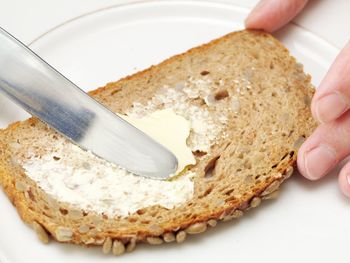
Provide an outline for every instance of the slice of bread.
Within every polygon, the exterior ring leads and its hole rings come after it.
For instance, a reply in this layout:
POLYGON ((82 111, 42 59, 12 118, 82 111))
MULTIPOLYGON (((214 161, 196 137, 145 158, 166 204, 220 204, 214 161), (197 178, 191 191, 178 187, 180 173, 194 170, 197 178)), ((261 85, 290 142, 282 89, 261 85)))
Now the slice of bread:
POLYGON ((187 142, 196 157, 197 164, 188 168, 193 175, 194 194, 190 199, 170 209, 157 205, 142 208, 126 216, 96 213, 92 210, 82 210, 48 193, 26 174, 23 163, 30 159, 38 159, 55 151, 60 143, 70 144, 57 133, 35 118, 13 124, 0 132, 0 183, 24 221, 33 226, 42 241, 48 242, 50 236, 59 241, 85 245, 103 245, 104 253, 120 254, 134 249, 137 242, 147 242, 151 244, 185 240, 187 234, 203 233, 209 226, 214 227, 219 219, 225 221, 242 216, 244 211, 259 205, 261 200, 274 197, 281 183, 292 174, 299 146, 316 126, 311 116, 309 106, 314 91, 310 83, 310 77, 303 72, 303 68, 280 42, 267 33, 245 30, 232 33, 164 61, 158 65, 90 92, 92 96, 114 112, 143 116, 160 109, 171 108, 191 122, 192 130, 187 142))

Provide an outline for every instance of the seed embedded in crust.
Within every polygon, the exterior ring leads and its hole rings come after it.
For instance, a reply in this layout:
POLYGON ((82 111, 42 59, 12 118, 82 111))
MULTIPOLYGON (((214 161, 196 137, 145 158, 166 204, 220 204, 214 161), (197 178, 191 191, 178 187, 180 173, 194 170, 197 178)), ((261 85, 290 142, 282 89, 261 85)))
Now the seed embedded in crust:
POLYGON ((159 245, 163 243, 163 239, 158 237, 147 237, 147 242, 152 245, 159 245))
POLYGON ((104 244, 104 243, 106 239, 105 237, 96 237, 95 239, 95 243, 96 245, 100 245, 104 244))
POLYGON ((89 226, 85 225, 80 225, 78 229, 79 233, 83 234, 87 233, 90 229, 89 226))
POLYGON ((109 254, 112 248, 112 239, 109 237, 108 236, 104 243, 102 247, 102 250, 104 254, 109 254))
POLYGON ((49 243, 49 238, 48 234, 44 228, 38 223, 34 221, 32 225, 40 241, 41 241, 45 244, 49 243))
POLYGON ((112 251, 113 255, 120 255, 124 253, 125 252, 125 248, 124 244, 120 241, 118 240, 114 240, 112 248, 112 251))
POLYGON ((91 218, 92 223, 97 227, 103 223, 103 220, 101 216, 97 215, 92 215, 91 218))
POLYGON ((26 191, 25 190, 24 195, 26 199, 30 199, 30 197, 28 191, 26 191))
POLYGON ((90 235, 94 236, 97 235, 98 232, 96 228, 92 228, 90 231, 90 235))
POLYGON ((127 246, 126 245, 126 250, 127 252, 131 252, 135 249, 136 245, 136 238, 132 238, 129 242, 127 246))
POLYGON ((208 225, 212 227, 215 227, 217 225, 217 221, 215 219, 212 219, 208 220, 208 225))
POLYGON ((285 177, 286 179, 290 177, 293 173, 294 171, 293 167, 289 167, 286 172, 285 177))
POLYGON ((56 199, 55 201, 55 199, 48 195, 46 195, 46 199, 49 207, 53 209, 54 210, 59 210, 59 205, 57 201, 56 199))
POLYGON ((202 223, 197 223, 193 224, 186 229, 186 233, 191 234, 198 234, 206 231, 207 227, 207 226, 206 222, 200 222, 202 223))
POLYGON ((224 223, 226 221, 228 221, 233 219, 237 219, 243 216, 243 212, 240 210, 235 210, 228 215, 223 218, 224 223))
POLYGON ((177 243, 181 243, 185 241, 187 236, 186 232, 184 231, 179 231, 176 236, 176 239, 177 243))
POLYGON ((77 220, 82 218, 83 216, 83 212, 81 210, 71 209, 73 210, 68 210, 68 214, 73 220, 77 220))
POLYGON ((219 217, 219 220, 222 220, 228 215, 226 211, 225 211, 221 213, 219 217))
POLYGON ((218 207, 224 206, 226 202, 224 201, 226 200, 220 200, 216 201, 216 204, 214 204, 218 207))
POLYGON ((176 238, 175 237, 174 233, 170 232, 168 232, 164 234, 163 237, 164 241, 167 243, 169 243, 175 241, 176 238))
POLYGON ((239 210, 235 210, 232 214, 232 216, 236 217, 234 218, 239 218, 243 216, 244 212, 243 214, 243 211, 239 210))
POLYGON ((29 187, 28 186, 28 185, 20 181, 16 181, 15 186, 18 191, 22 192, 27 191, 29 187))
POLYGON ((149 226, 148 229, 150 231, 151 235, 155 236, 159 236, 163 234, 164 232, 164 231, 159 225, 153 224, 149 226))
POLYGON ((88 238, 87 238, 84 240, 83 241, 86 245, 95 244, 96 240, 94 238, 90 237, 88 238))
POLYGON ((280 183, 279 181, 275 181, 273 182, 265 189, 261 195, 262 196, 268 195, 269 194, 273 192, 278 189, 279 185, 280 187, 280 183))
POLYGON ((55 231, 55 235, 58 241, 63 242, 65 242, 70 241, 73 235, 73 233, 71 229, 64 227, 58 227, 55 231))
POLYGON ((272 199, 276 199, 277 198, 279 194, 279 190, 277 190, 267 195, 263 196, 263 199, 268 200, 272 199))
POLYGON ((180 230, 180 226, 177 227, 172 229, 174 232, 178 232, 176 231, 180 230))
POLYGON ((208 94, 204 99, 205 103, 209 106, 210 106, 214 105, 217 101, 216 102, 214 94, 208 94))
POLYGON ((254 208, 260 205, 261 201, 261 198, 257 197, 255 197, 251 200, 250 205, 250 207, 254 208))

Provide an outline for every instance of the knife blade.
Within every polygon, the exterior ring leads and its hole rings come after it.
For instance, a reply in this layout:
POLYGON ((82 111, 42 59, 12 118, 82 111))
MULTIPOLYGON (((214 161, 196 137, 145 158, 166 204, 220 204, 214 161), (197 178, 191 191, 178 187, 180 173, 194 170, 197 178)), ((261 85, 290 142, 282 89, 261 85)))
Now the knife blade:
POLYGON ((177 170, 177 159, 169 150, 115 114, 95 100, 65 77, 13 36, 0 27, 0 91, 28 112, 42 121, 85 150, 89 150, 97 156, 121 166, 134 174, 156 179, 166 179, 177 170))

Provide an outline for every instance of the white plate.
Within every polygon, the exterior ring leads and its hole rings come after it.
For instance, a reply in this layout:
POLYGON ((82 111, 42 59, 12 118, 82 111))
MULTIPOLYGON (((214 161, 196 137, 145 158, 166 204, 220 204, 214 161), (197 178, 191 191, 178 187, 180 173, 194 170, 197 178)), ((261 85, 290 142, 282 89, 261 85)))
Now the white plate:
MULTIPOLYGON (((186 262, 195 260, 203 262, 214 262, 220 260, 239 262, 267 261, 272 262, 292 262, 301 261, 324 262, 335 261, 348 258, 348 246, 350 242, 350 204, 339 192, 334 175, 317 183, 310 183, 296 175, 283 186, 283 193, 278 200, 264 204, 260 208, 250 212, 237 224, 232 222, 221 224, 214 229, 203 235, 192 237, 182 245, 169 244, 158 247, 138 246, 136 252, 117 259, 102 255, 99 250, 94 248, 86 249, 76 246, 60 244, 53 242, 46 246, 37 241, 34 232, 24 225, 1 190, 0 197, 1 222, 0 227, 0 262, 6 263, 42 262, 110 262, 118 260, 125 262, 186 262)), ((92 89, 161 61, 170 56, 234 30, 243 28, 242 22, 248 11, 240 6, 208 2, 180 1, 165 2, 159 1, 117 6, 97 11, 70 21, 52 30, 32 43, 31 47, 40 55, 79 86, 87 90, 92 89)), ((277 35, 313 76, 313 84, 318 84, 337 53, 336 49, 320 38, 294 25, 291 25, 277 35)), ((0 96, 0 126, 28 116, 4 98, 0 96)))

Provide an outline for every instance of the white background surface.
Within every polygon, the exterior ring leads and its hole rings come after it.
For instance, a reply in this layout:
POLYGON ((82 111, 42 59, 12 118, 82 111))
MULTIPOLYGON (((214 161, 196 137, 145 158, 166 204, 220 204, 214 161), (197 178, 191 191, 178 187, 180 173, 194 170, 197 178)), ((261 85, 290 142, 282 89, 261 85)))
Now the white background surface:
MULTIPOLYGON (((3 27, 23 41, 28 43, 42 33, 63 22, 80 15, 101 8, 117 4, 131 2, 127 0, 49 0, 0 0, 0 26, 3 27)), ((340 48, 349 40, 350 32, 349 19, 350 1, 346 0, 311 0, 307 7, 300 16, 296 19, 296 23, 312 31, 340 48)), ((237 3, 243 6, 251 8, 259 1, 256 0, 225 0, 225 2, 237 3)))
MULTIPOLYGON (((203 262, 211 262, 220 260, 246 262, 258 261, 267 262, 279 262, 312 261, 318 262, 343 261, 348 261, 350 238, 350 202, 343 197, 338 190, 335 176, 331 176, 317 183, 311 183, 299 177, 293 177, 283 188, 283 193, 278 200, 263 205, 263 209, 249 212, 239 224, 230 223, 218 226, 215 230, 199 237, 193 238, 185 244, 180 246, 172 245, 157 248, 141 247, 134 253, 115 260, 134 262, 150 261, 159 262, 163 261, 170 262, 187 262, 197 260, 203 262)), ((0 25, 26 43, 30 42, 38 36, 55 26, 74 17, 100 8, 127 1, 100 0, 48 1, 39 0, 25 1, 8 1, 0 0, 0 25)), ((51 244, 46 248, 37 242, 31 230, 21 223, 14 209, 8 209, 10 206, 0 194, 0 210, 3 215, 4 220, 0 230, 5 233, 6 239, 0 237, 0 260, 6 261, 6 253, 11 256, 11 263, 24 262, 20 259, 26 258, 22 251, 30 254, 28 247, 28 242, 32 242, 35 257, 29 261, 42 262, 52 261, 87 262, 81 255, 83 250, 64 245, 51 244), (5 224, 6 218, 15 221, 13 229, 8 229, 5 224), (6 252, 4 257, 1 253, 2 248, 6 252), (50 256, 57 257, 53 260, 50 256)), ((344 45, 350 36, 350 19, 347 12, 350 8, 350 1, 342 0, 314 0, 303 15, 296 20, 301 26, 314 32, 334 45, 340 47, 344 45)), ((39 45, 36 48, 49 58, 55 59, 58 64, 67 65, 67 60, 57 58, 50 48, 45 49, 39 45)), ((111 261, 110 257, 101 256, 99 251, 88 249, 86 253, 91 261, 111 261)), ((252 6, 256 1, 237 1, 229 1, 245 6, 252 6)), ((326 60, 330 63, 329 56, 336 54, 331 52, 323 55, 328 56, 326 60)), ((78 78, 76 74, 72 74, 72 78, 78 78)), ((69 75, 69 69, 64 69, 69 75)))

